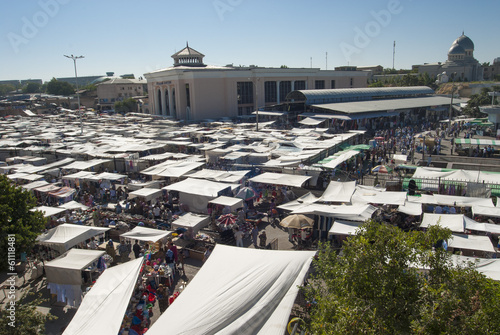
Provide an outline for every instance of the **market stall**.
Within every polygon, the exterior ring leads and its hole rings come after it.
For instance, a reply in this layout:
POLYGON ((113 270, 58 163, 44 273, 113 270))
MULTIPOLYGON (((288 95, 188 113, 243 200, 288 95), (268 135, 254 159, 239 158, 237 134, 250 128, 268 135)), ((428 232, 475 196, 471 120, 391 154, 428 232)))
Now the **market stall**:
POLYGON ((210 223, 210 216, 206 215, 191 213, 186 213, 182 215, 172 222, 172 230, 176 231, 174 230, 181 228, 185 228, 186 230, 190 228, 192 229, 193 234, 195 234, 202 228, 206 226, 210 223))
POLYGON ((98 239, 99 236, 104 236, 105 232, 109 230, 110 228, 97 227, 71 224, 62 224, 54 228, 50 229, 47 233, 39 235, 37 238, 37 243, 51 248, 61 253, 65 252, 74 246, 84 242, 94 237, 98 239))
POLYGON ((208 203, 222 206, 227 207, 225 206, 229 207, 231 212, 234 212, 239 208, 243 207, 243 199, 239 198, 229 197, 225 196, 221 196, 209 201, 208 203))
POLYGON ((168 237, 172 234, 172 231, 168 231, 145 227, 141 226, 138 226, 128 232, 124 233, 120 235, 120 239, 126 238, 126 239, 143 241, 146 242, 151 242, 155 243, 160 241, 165 242, 168 237))
POLYGON ((90 283, 94 277, 93 273, 97 272, 101 269, 106 268, 104 256, 106 252, 102 251, 81 249, 71 249, 59 257, 44 264, 47 282, 47 287, 53 295, 57 296, 57 301, 65 303, 70 306, 79 306, 82 299, 82 292, 81 285, 84 284, 84 276, 83 272, 87 272, 90 283))
POLYGON ((123 318, 137 282, 143 260, 144 259, 140 258, 129 262, 112 267, 103 272, 92 288, 85 296, 81 304, 73 318, 62 335, 111 334, 118 334, 123 318))
POLYGON ((138 197, 142 199, 147 202, 149 201, 153 201, 157 199, 162 197, 163 193, 164 192, 160 189, 152 188, 141 188, 136 190, 129 193, 129 199, 132 199, 138 197))

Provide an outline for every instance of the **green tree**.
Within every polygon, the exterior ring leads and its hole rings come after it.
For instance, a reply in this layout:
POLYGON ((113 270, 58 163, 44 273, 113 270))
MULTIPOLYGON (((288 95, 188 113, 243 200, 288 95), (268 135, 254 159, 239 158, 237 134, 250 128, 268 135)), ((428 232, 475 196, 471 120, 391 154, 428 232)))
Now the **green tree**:
POLYGON ((46 220, 41 212, 37 211, 33 212, 29 211, 36 206, 36 200, 29 191, 24 190, 20 187, 13 185, 9 179, 4 175, 0 175, 0 256, 3 261, 0 264, 0 270, 6 270, 7 266, 7 254, 9 245, 8 234, 15 234, 15 242, 14 247, 16 252, 16 256, 19 257, 20 253, 30 251, 34 244, 37 236, 42 232, 45 227, 46 220))
POLYGON ((479 106, 491 105, 492 99, 488 94, 491 90, 488 88, 484 87, 479 94, 475 94, 471 95, 466 107, 464 109, 465 114, 471 117, 482 117, 485 115, 480 110, 479 106))
POLYGON ((122 101, 115 102, 114 106, 115 112, 120 113, 136 112, 137 110, 137 102, 134 98, 129 98, 122 101))
POLYGON ((30 295, 35 295, 32 293, 27 295, 26 294, 21 297, 20 301, 16 302, 15 307, 14 319, 9 310, 11 304, 7 303, 1 311, 0 309, 0 321, 2 325, 0 328, 0 335, 33 335, 45 333, 45 324, 47 320, 52 320, 58 318, 50 314, 45 315, 36 308, 40 305, 46 300, 40 298, 40 294, 33 299, 30 295))
POLYGON ((38 83, 30 82, 25 85, 22 90, 24 94, 25 93, 39 93, 41 88, 41 85, 38 83))
POLYGON ((75 93, 75 90, 73 86, 67 82, 61 81, 56 80, 58 79, 52 78, 50 82, 47 85, 47 92, 48 94, 61 95, 67 96, 71 95, 75 93))
POLYGON ((307 321, 308 333, 315 334, 486 334, 497 333, 500 326, 500 300, 500 289, 499 285, 473 270, 471 264, 465 264, 459 267, 452 266, 451 255, 441 248, 430 251, 439 241, 449 239, 451 231, 435 226, 424 232, 405 232, 394 226, 368 220, 360 229, 357 235, 349 237, 344 243, 341 256, 327 244, 321 245, 317 258, 314 262, 315 272, 308 286, 304 289, 307 299, 312 302, 307 321), (427 269, 426 273, 416 268, 427 269))
POLYGON ((8 84, 1 84, 0 87, 0 96, 6 95, 8 93, 15 90, 16 89, 14 85, 8 84))

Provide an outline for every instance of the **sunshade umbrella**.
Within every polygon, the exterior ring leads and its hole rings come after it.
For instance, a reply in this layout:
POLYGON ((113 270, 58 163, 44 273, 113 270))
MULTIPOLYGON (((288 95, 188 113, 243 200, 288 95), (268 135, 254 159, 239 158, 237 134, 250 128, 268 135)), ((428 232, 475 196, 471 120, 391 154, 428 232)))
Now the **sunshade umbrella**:
POLYGON ((303 229, 304 228, 312 228, 313 226, 314 220, 304 215, 300 214, 292 214, 281 220, 280 225, 287 228, 303 229))
POLYGON ((255 191, 250 187, 244 186, 246 187, 241 188, 239 192, 234 196, 240 198, 244 200, 249 200, 255 198, 257 195, 256 191, 255 191))
POLYGON ((219 225, 223 225, 230 226, 236 223, 236 216, 235 216, 231 214, 225 214, 227 215, 222 215, 218 218, 217 222, 219 225))
POLYGON ((371 170, 373 174, 374 173, 383 173, 387 174, 392 172, 393 170, 392 168, 386 165, 379 165, 375 167, 371 170))

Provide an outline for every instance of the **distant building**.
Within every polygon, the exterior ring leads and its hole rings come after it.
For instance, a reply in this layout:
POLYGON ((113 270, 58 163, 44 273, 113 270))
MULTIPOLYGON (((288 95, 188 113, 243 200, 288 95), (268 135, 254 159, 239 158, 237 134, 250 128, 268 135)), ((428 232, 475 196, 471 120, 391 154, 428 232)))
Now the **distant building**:
POLYGON ((126 99, 145 95, 147 82, 146 80, 113 78, 115 79, 104 81, 97 85, 98 110, 109 110, 114 109, 115 102, 122 101, 126 99))
POLYGON ((480 64, 473 56, 474 48, 474 44, 471 39, 462 33, 463 34, 453 42, 448 52, 448 59, 443 63, 439 62, 430 64, 426 63, 422 65, 413 65, 413 69, 417 68, 419 74, 427 73, 432 78, 436 78, 438 74, 445 72, 451 81, 479 81, 483 80, 483 70, 480 64))
POLYGON ((285 102, 286 95, 294 90, 311 88, 316 89, 349 88, 359 88, 367 86, 368 72, 360 71, 349 71, 321 70, 317 68, 269 68, 254 66, 210 66, 203 63, 204 55, 190 47, 186 47, 172 56, 174 60, 174 66, 145 74, 147 80, 151 113, 176 119, 195 120, 250 115, 258 108, 274 106, 279 109, 279 105, 285 102))
POLYGON ((25 80, 0 80, 0 85, 7 84, 13 85, 13 86, 17 87, 19 86, 23 86, 29 83, 37 83, 41 85, 43 84, 43 83, 42 79, 27 79, 25 80))
POLYGON ((500 57, 498 57, 494 59, 493 64, 490 65, 485 67, 484 68, 483 76, 484 80, 500 80, 499 75, 500 77, 500 57))
POLYGON ((357 66, 357 70, 360 71, 371 71, 372 75, 380 75, 382 74, 384 69, 383 66, 379 65, 375 65, 377 66, 357 66))

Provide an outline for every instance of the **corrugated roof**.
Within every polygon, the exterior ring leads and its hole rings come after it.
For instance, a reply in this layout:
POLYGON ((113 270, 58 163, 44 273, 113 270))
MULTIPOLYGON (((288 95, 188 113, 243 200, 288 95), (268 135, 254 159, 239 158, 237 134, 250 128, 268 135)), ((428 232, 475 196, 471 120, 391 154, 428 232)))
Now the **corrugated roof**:
POLYGON ((306 101, 307 105, 322 103, 327 103, 358 100, 359 101, 371 100, 375 98, 406 97, 413 96, 434 94, 434 90, 426 86, 415 86, 413 87, 394 87, 372 88, 357 88, 335 89, 303 90, 297 90, 289 93, 286 98, 288 100, 306 101))
MULTIPOLYGON (((338 112, 349 114, 385 111, 389 111, 424 107, 449 105, 451 101, 450 97, 436 96, 431 97, 407 98, 364 101, 360 101, 340 103, 316 104, 311 106, 315 108, 325 109, 338 112)), ((462 102, 461 99, 454 98, 454 103, 458 104, 462 102)))

